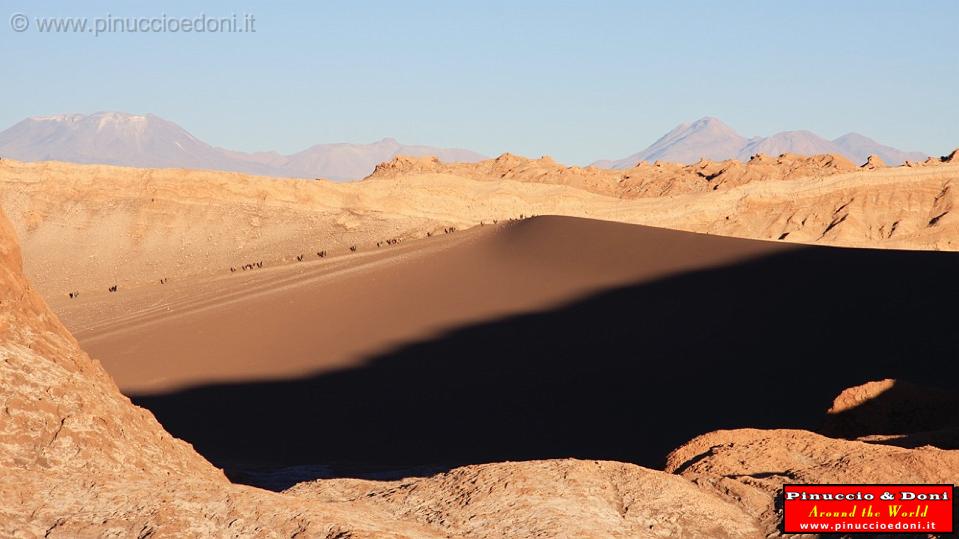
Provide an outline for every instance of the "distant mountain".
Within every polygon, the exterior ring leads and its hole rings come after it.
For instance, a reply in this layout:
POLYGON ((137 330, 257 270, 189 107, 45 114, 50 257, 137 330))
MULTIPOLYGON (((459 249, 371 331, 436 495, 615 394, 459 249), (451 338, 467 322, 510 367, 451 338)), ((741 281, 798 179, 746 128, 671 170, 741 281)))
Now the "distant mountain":
MULTIPOLYGON (((784 153, 793 153, 801 155, 835 154, 846 155, 843 151, 833 143, 809 131, 791 131, 781 132, 765 138, 758 137, 751 140, 736 153, 735 157, 741 160, 747 160, 752 156, 758 153, 770 155, 778 155, 784 153)), ((865 159, 859 159, 848 156, 854 163, 861 164, 865 159)))
POLYGON ((829 153, 842 155, 857 163, 864 163, 869 154, 877 154, 888 164, 900 164, 907 160, 924 160, 927 156, 920 152, 907 152, 883 145, 858 133, 850 133, 831 141, 808 131, 786 131, 766 137, 745 138, 716 118, 706 117, 689 124, 682 124, 645 149, 622 159, 597 161, 592 165, 605 168, 629 168, 641 161, 667 161, 683 163, 694 163, 701 158, 712 160, 736 159, 747 160, 757 153, 776 155, 787 153, 810 155, 829 153))
POLYGON ((354 144, 344 143, 315 145, 303 151, 287 156, 282 168, 292 177, 306 177, 317 176, 333 179, 348 179, 365 177, 372 172, 377 164, 389 161, 398 155, 418 157, 425 156, 435 156, 444 162, 474 162, 483 160, 487 157, 468 150, 440 148, 417 145, 404 145, 391 138, 386 138, 372 144, 354 144), (323 171, 317 175, 313 171, 323 171))
POLYGON ((877 154, 886 164, 898 164, 908 161, 922 161, 929 156, 921 152, 908 152, 878 143, 874 140, 857 133, 849 133, 831 141, 842 150, 845 155, 858 157, 857 162, 863 163, 870 154, 877 154))
POLYGON ((659 139, 643 151, 615 161, 597 161, 592 165, 604 168, 630 168, 640 161, 652 162, 657 160, 684 163, 694 163, 702 157, 712 160, 723 160, 735 155, 746 144, 747 140, 716 118, 706 117, 689 124, 683 123, 659 139))
POLYGON ((118 112, 99 112, 91 115, 76 114, 30 117, 0 133, 0 156, 26 161, 55 160, 82 163, 96 163, 150 168, 167 167, 224 170, 265 175, 311 178, 319 177, 337 180, 360 179, 372 172, 376 164, 389 160, 398 155, 422 156, 433 155, 445 162, 473 162, 487 159, 482 155, 466 150, 404 145, 390 138, 369 144, 320 144, 291 155, 283 155, 276 152, 245 153, 214 147, 196 138, 177 124, 151 114, 137 115, 118 112))

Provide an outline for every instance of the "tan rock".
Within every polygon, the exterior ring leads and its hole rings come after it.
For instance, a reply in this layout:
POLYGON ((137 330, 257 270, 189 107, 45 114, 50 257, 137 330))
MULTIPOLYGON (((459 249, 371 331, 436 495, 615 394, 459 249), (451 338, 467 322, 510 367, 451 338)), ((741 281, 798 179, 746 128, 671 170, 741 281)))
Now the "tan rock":
POLYGON ((666 470, 684 477, 740 506, 744 511, 760 520, 765 532, 775 535, 781 516, 775 502, 784 483, 936 483, 955 484, 959 475, 959 452, 928 447, 910 449, 828 438, 808 431, 739 429, 714 432, 697 437, 668 455, 666 470))
POLYGON ((436 527, 453 537, 491 538, 522 537, 642 538, 647 537, 762 537, 756 523, 731 503, 700 490, 696 486, 682 478, 624 463, 600 461, 553 460, 546 461, 515 462, 467 466, 428 478, 413 478, 388 483, 357 480, 325 480, 299 484, 286 492, 305 499, 357 504, 357 510, 411 520, 436 527))
POLYGON ((887 166, 883 160, 879 156, 874 154, 870 154, 867 159, 866 163, 863 164, 861 168, 868 169, 875 169, 884 168, 887 166))

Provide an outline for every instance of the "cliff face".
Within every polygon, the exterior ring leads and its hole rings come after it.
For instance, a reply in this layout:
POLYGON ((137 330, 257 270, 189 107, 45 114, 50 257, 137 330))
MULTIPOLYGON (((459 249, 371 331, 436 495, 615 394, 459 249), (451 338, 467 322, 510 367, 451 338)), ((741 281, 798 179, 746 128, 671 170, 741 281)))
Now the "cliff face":
POLYGON ((73 338, 50 311, 22 274, 20 253, 9 224, 4 216, 0 220, 0 359, 0 391, 5 419, 0 425, 1 464, 4 468, 37 474, 49 469, 89 472, 113 471, 138 475, 189 473, 214 478, 220 475, 187 445, 169 436, 148 412, 133 406, 118 390, 99 364, 81 351, 73 338))

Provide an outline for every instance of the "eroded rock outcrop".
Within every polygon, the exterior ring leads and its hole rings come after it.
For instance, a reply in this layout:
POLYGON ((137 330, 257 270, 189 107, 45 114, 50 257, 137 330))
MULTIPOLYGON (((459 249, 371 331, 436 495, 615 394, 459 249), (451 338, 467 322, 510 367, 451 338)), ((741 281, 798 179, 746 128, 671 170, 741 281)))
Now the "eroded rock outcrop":
POLYGON ((775 533, 781 517, 781 509, 775 504, 784 483, 955 483, 959 478, 959 452, 929 447, 911 449, 829 438, 808 431, 739 429, 714 432, 697 437, 668 455, 666 470, 684 477, 740 506, 745 512, 758 518, 767 533, 775 533))
POLYGON ((307 499, 354 504, 363 512, 410 520, 435 527, 451 537, 491 538, 520 537, 580 537, 584 538, 707 537, 714 538, 761 537, 757 523, 732 504, 698 488, 683 478, 625 463, 602 461, 552 460, 466 466, 428 478, 413 478, 391 482, 378 482, 349 479, 317 481, 298 485, 286 492, 307 499))
POLYGON ((476 180, 513 180, 525 182, 564 185, 606 195, 627 198, 640 198, 699 193, 721 190, 756 181, 783 180, 805 177, 820 177, 857 170, 856 166, 845 157, 834 155, 801 156, 794 154, 785 154, 775 157, 758 154, 745 163, 737 160, 711 161, 704 159, 691 165, 657 161, 652 164, 641 162, 634 167, 623 170, 568 166, 561 165, 548 156, 533 160, 506 153, 496 158, 475 163, 444 163, 433 157, 396 157, 391 161, 378 165, 368 179, 382 179, 414 174, 441 174, 461 176, 476 180))
POLYGON ((887 166, 883 160, 879 156, 874 154, 870 154, 867 158, 867 162, 863 164, 861 168, 868 169, 875 169, 884 168, 887 166))

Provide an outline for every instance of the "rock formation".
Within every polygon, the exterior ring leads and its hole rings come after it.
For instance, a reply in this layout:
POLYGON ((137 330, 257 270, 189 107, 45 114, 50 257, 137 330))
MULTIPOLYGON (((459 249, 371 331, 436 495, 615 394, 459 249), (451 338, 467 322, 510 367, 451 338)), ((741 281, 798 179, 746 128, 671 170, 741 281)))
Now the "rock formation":
POLYGON ((886 164, 882 160, 880 157, 874 154, 870 154, 867 159, 866 163, 862 164, 862 168, 867 169, 872 169, 885 168, 886 164))
POLYGON ((734 503, 760 520, 766 533, 775 534, 782 512, 776 502, 784 483, 939 483, 954 484, 959 476, 959 451, 950 451, 929 447, 910 449, 835 439, 804 431, 740 429, 713 432, 698 437, 672 452, 668 457, 666 470, 684 477, 734 503))
POLYGON ((755 521, 729 502, 700 490, 685 479, 623 463, 598 461, 552 460, 466 466, 428 478, 413 478, 389 482, 348 479, 315 481, 298 485, 286 492, 304 499, 354 505, 363 513, 410 520, 437 528, 449 537, 494 538, 519 537, 629 537, 709 537, 713 538, 762 537, 755 521))

